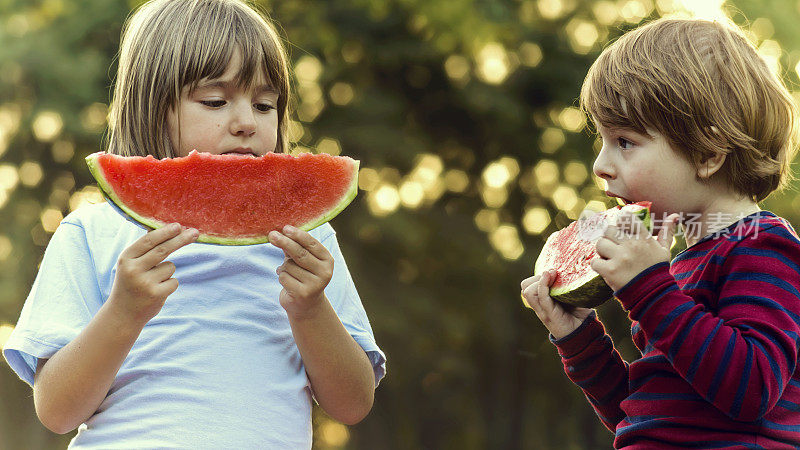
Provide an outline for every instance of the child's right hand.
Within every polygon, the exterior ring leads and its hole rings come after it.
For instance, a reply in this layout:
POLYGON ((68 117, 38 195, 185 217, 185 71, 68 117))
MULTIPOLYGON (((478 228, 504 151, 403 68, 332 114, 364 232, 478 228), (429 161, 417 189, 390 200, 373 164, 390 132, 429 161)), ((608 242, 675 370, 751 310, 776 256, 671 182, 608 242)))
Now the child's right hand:
POLYGON ((554 337, 558 339, 566 336, 576 329, 590 314, 593 310, 588 308, 574 307, 556 302, 549 296, 549 288, 556 279, 556 270, 549 270, 541 274, 526 279, 521 282, 522 295, 524 303, 535 312, 538 317, 554 337))
POLYGON ((176 250, 196 240, 200 232, 193 228, 182 230, 180 224, 174 223, 158 229, 152 230, 129 246, 121 253, 117 263, 116 274, 108 302, 114 305, 122 314, 124 318, 132 320, 135 324, 143 326, 160 311, 167 297, 178 288, 178 280, 172 277, 175 271, 175 265, 165 259, 176 250))

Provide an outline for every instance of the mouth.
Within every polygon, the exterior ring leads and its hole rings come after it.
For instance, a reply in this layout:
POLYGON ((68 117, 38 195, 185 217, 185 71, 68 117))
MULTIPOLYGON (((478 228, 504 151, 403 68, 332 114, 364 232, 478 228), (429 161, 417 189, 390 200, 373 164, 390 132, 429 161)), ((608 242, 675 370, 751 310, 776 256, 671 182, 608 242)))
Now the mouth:
POLYGON ((222 154, 229 155, 238 155, 255 157, 259 156, 252 150, 253 149, 241 147, 239 148, 233 149, 222 153, 222 154))
POLYGON ((616 198, 617 202, 620 206, 624 206, 628 204, 634 203, 634 202, 621 196, 620 196, 609 191, 604 192, 607 196, 616 198))

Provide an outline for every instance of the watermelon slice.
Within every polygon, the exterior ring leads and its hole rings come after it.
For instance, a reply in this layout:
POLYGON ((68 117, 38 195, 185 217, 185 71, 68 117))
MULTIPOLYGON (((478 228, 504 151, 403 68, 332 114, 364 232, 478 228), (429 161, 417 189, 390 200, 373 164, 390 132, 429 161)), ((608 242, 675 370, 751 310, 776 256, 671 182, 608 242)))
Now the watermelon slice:
POLYGON ((550 286, 550 295, 555 301, 579 307, 593 308, 602 304, 613 296, 613 291, 599 274, 591 269, 590 262, 597 255, 595 245, 604 232, 608 225, 624 225, 617 222, 622 212, 626 211, 641 219, 648 231, 652 232, 653 227, 650 212, 651 202, 639 202, 617 207, 575 221, 563 229, 552 233, 548 238, 535 264, 534 275, 539 275, 550 269, 555 269, 557 273, 554 283, 550 286))
POLYGON ((331 220, 356 197, 359 162, 348 157, 304 153, 297 156, 273 152, 260 157, 239 154, 217 155, 192 151, 188 156, 162 159, 138 156, 126 157, 100 152, 87 156, 86 160, 92 174, 107 197, 133 219, 151 228, 158 228, 173 222, 200 230, 198 242, 232 245, 244 245, 268 242, 268 233, 289 224, 307 231, 331 220))

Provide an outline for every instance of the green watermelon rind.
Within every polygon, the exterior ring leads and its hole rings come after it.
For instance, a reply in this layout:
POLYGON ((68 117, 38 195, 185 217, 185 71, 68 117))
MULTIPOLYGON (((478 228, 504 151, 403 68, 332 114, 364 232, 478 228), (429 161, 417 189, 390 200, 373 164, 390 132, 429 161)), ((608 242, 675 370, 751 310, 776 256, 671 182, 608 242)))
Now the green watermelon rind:
MULTIPOLYGON (((85 158, 88 167, 105 196, 132 218, 138 222, 153 229, 160 228, 169 224, 150 217, 140 215, 127 206, 118 196, 107 180, 97 159, 105 152, 96 152, 85 158)), ((323 214, 296 227, 305 231, 309 231, 331 220, 347 207, 357 195, 358 189, 358 173, 360 164, 360 160, 354 160, 352 180, 346 194, 338 204, 323 214)), ((223 245, 248 245, 269 243, 268 235, 251 237, 231 238, 202 233, 198 237, 196 242, 223 245)))
MULTIPOLYGON (((578 286, 577 288, 566 286, 559 288, 551 288, 549 292, 550 297, 555 301, 577 307, 590 308, 598 307, 613 297, 613 290, 598 273, 590 268, 582 278, 573 282, 572 286, 578 286)), ((653 228, 652 219, 648 208, 644 208, 634 213, 643 223, 646 229, 651 232, 653 228)), ((537 258, 534 268, 534 275, 541 275, 546 269, 543 260, 537 258)), ((561 230, 551 234, 545 242, 544 249, 552 240, 556 239, 561 230)))

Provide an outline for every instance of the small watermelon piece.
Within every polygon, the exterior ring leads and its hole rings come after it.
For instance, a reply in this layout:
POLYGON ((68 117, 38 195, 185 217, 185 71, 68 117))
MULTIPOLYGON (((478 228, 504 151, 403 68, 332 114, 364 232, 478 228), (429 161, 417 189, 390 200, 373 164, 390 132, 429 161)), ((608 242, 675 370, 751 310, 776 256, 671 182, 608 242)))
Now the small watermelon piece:
POLYGON ((555 268, 557 274, 549 293, 554 300, 562 303, 580 307, 593 308, 602 304, 613 296, 613 291, 601 276, 591 268, 590 262, 597 255, 595 245, 608 226, 618 224, 618 218, 623 211, 627 211, 642 220, 649 233, 653 227, 650 212, 651 202, 639 202, 609 209, 581 219, 554 233, 549 236, 535 264, 534 275, 538 275, 555 268))
POLYGON ((244 245, 268 242, 268 232, 291 225, 304 230, 310 230, 332 219, 354 199, 357 193, 359 161, 348 157, 305 153, 295 156, 279 153, 269 153, 260 157, 245 155, 216 155, 194 151, 184 157, 157 159, 152 156, 124 157, 99 151, 86 157, 90 171, 107 197, 133 219, 151 228, 158 228, 173 222, 200 230, 198 242, 232 245, 244 245))

